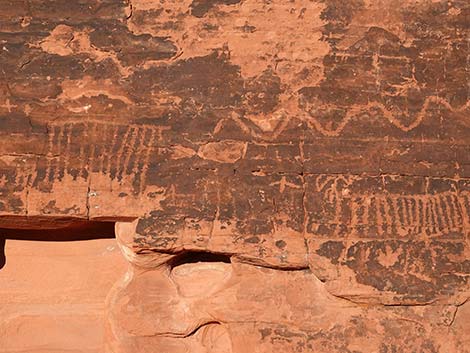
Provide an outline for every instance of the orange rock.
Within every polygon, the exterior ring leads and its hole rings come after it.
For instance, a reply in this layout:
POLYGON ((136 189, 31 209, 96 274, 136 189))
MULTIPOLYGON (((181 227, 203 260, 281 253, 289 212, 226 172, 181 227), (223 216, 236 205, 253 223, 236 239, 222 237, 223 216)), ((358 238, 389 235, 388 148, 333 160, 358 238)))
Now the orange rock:
POLYGON ((372 1, 368 0, 0 0, 0 239, 6 239, 6 263, 0 274, 0 352, 194 352, 198 353, 293 352, 405 352, 469 353, 467 316, 470 287, 470 191, 469 56, 468 49, 470 5, 469 1, 419 0, 372 1), (115 236, 120 250, 106 251, 115 236))

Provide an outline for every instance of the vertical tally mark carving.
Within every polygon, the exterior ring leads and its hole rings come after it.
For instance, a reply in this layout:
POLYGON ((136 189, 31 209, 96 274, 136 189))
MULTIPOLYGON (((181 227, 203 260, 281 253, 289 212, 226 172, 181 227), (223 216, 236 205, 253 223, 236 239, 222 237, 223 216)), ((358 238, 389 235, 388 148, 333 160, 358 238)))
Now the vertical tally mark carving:
POLYGON ((125 159, 126 147, 128 146, 129 142, 129 138, 132 134, 131 133, 134 129, 133 127, 129 127, 126 131, 124 135, 123 139, 120 143, 120 147, 116 155, 116 171, 118 179, 122 179, 122 167, 123 159, 125 159))
MULTIPOLYGON (((95 153, 98 148, 97 144, 100 143, 97 141, 93 141, 96 143, 90 143, 89 154, 87 160, 88 161, 87 168, 89 171, 94 172, 94 167, 96 159, 96 157, 95 153)), ((89 125, 87 131, 91 131, 90 135, 92 140, 97 134, 97 123, 89 123, 89 125)), ((104 128, 104 126, 101 127, 104 128)))
POLYGON ((380 195, 357 197, 351 201, 351 224, 352 228, 367 225, 376 225, 378 235, 382 235, 399 232, 399 229, 415 233, 423 232, 428 235, 448 233, 461 231, 465 225, 459 205, 458 196, 450 191, 435 195, 380 195))
POLYGON ((114 125, 98 122, 71 123, 61 124, 49 126, 47 145, 46 166, 42 178, 38 172, 39 181, 52 182, 63 179, 64 175, 67 173, 75 178, 87 178, 91 172, 103 174, 109 176, 111 180, 116 180, 120 182, 130 176, 135 192, 141 192, 145 187, 146 175, 152 154, 158 141, 160 134, 157 127, 133 125, 114 125))
POLYGON ((46 168, 44 176, 45 180, 49 181, 53 180, 54 176, 55 166, 55 156, 57 155, 56 146, 60 151, 60 147, 56 140, 59 135, 58 131, 57 131, 56 127, 51 127, 48 134, 48 147, 46 157, 47 161, 46 162, 46 168))
POLYGON ((358 236, 401 236, 422 235, 427 236, 452 235, 461 235, 469 230, 470 208, 470 193, 459 193, 451 191, 447 191, 434 194, 404 194, 381 192, 371 193, 350 191, 350 183, 331 182, 322 184, 318 182, 322 177, 317 178, 317 191, 322 193, 323 206, 325 210, 334 210, 334 215, 329 217, 329 222, 339 224, 341 215, 348 214, 351 231, 358 236))
POLYGON ((149 134, 147 145, 145 150, 145 154, 144 159, 139 168, 141 171, 140 181, 140 185, 145 186, 146 184, 146 178, 149 166, 151 156, 151 152, 155 147, 156 143, 161 133, 161 131, 157 131, 155 130, 157 129, 148 129, 146 134, 149 134), (160 134, 158 135, 157 136, 157 132, 160 134))

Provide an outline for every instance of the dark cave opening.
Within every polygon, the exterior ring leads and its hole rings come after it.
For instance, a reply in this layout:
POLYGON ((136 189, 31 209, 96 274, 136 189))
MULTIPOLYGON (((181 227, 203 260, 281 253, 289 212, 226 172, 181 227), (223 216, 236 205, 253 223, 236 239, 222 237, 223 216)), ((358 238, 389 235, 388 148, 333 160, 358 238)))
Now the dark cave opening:
POLYGON ((229 255, 218 253, 214 253, 203 251, 185 251, 178 255, 170 261, 169 265, 171 269, 184 264, 193 263, 231 263, 231 259, 229 255))

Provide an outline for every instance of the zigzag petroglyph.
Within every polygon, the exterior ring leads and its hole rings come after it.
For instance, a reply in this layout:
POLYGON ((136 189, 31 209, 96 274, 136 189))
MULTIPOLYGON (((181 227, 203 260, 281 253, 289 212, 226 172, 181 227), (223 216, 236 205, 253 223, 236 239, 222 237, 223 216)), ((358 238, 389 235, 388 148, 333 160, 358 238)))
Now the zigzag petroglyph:
MULTIPOLYGON (((363 114, 369 114, 375 110, 380 111, 385 119, 395 127, 404 132, 409 132, 415 129, 423 123, 431 106, 438 105, 443 107, 453 113, 460 113, 465 111, 470 108, 470 100, 465 104, 458 108, 454 108, 446 99, 438 96, 429 96, 424 102, 423 106, 409 125, 403 124, 398 117, 383 104, 375 101, 370 102, 366 105, 355 105, 351 106, 341 121, 338 123, 336 128, 328 128, 322 125, 319 119, 306 111, 295 112, 282 108, 272 113, 270 118, 262 117, 272 122, 272 128, 268 130, 260 128, 260 125, 256 118, 250 117, 246 118, 253 124, 248 123, 235 113, 233 116, 221 120, 214 131, 214 133, 220 131, 225 121, 230 120, 234 121, 242 130, 249 133, 256 138, 271 140, 276 140, 286 128, 291 120, 297 119, 306 123, 308 127, 317 131, 324 136, 331 137, 335 137, 340 136, 346 126, 350 123, 357 117, 363 114)), ((298 102, 296 106, 298 110, 298 102)))
POLYGON ((354 106, 350 109, 348 111, 336 129, 328 129, 323 127, 317 119, 309 114, 304 119, 310 127, 313 127, 325 136, 339 136, 349 122, 355 117, 356 117, 362 113, 369 112, 374 109, 380 110, 385 118, 394 126, 404 132, 408 132, 418 127, 422 123, 426 116, 426 114, 430 107, 433 104, 442 106, 454 113, 462 112, 470 107, 470 101, 467 101, 467 103, 459 108, 453 108, 446 99, 436 96, 430 96, 425 101, 421 110, 417 113, 415 118, 411 124, 407 125, 402 124, 398 118, 380 102, 370 102, 366 105, 362 106, 354 106))

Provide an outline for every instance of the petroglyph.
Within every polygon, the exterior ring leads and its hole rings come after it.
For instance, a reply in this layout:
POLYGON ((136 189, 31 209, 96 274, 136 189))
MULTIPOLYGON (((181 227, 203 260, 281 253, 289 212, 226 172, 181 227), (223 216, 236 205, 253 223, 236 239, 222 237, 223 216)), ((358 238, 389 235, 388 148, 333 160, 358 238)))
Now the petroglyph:
MULTIPOLYGON (((431 193, 426 192, 404 193, 387 192, 382 186, 375 190, 365 191, 354 191, 354 182, 360 182, 362 178, 358 176, 329 176, 323 175, 315 178, 315 191, 321 193, 322 207, 326 215, 325 219, 317 218, 315 222, 325 224, 338 225, 346 222, 351 236, 365 238, 410 237, 414 238, 434 236, 444 236, 462 238, 470 229, 469 217, 470 213, 470 192, 446 191, 431 193)), ((310 194, 306 197, 316 196, 314 194, 310 194)))
MULTIPOLYGON (((470 180, 469 1, 270 0, 0 0, 0 203, 1 227, 44 227, 76 219, 135 222, 117 228, 116 236, 132 266, 101 309, 111 315, 106 328, 111 351, 134 352, 314 352, 468 352, 469 312, 462 303, 470 302, 470 180)), ((16 325, 0 325, 0 352, 3 338, 14 346, 44 335, 26 315, 16 325)), ((77 327, 72 310, 59 295, 60 304, 55 313, 71 319, 65 327, 77 327)), ((54 330, 51 342, 90 342, 61 335, 60 330, 54 330)), ((100 290, 100 278, 85 277, 92 285, 70 291, 100 290)), ((86 351, 80 347, 42 346, 43 351, 86 351)), ((36 350, 23 345, 14 349, 25 352, 36 350)), ((14 292, 7 301, 19 302, 14 292)), ((41 328, 48 328, 44 321, 36 321, 41 328)), ((97 346, 87 351, 107 351, 97 346)))
POLYGON ((124 176, 131 176, 137 192, 143 190, 151 156, 156 150, 156 145, 161 134, 161 128, 137 125, 114 125, 93 121, 81 123, 77 122, 54 124, 49 125, 47 156, 47 161, 43 178, 38 174, 36 182, 41 181, 52 182, 61 180, 66 173, 74 177, 87 179, 90 173, 100 173, 108 176, 112 180, 121 181, 124 176))
POLYGON ((381 236, 387 234, 396 234, 399 236, 405 236, 411 233, 416 234, 436 235, 449 234, 453 232, 457 232, 462 233, 465 226, 461 204, 462 199, 458 197, 455 193, 447 192, 436 195, 386 195, 364 196, 353 196, 350 201, 351 213, 351 227, 359 232, 360 226, 376 227, 377 231, 377 235, 381 236))
POLYGON ((396 115, 380 102, 370 102, 366 105, 351 106, 344 117, 335 129, 331 129, 323 126, 316 117, 308 113, 302 114, 302 118, 310 127, 315 129, 325 136, 339 136, 346 126, 349 123, 356 117, 362 114, 369 114, 375 111, 381 112, 384 118, 397 128, 404 132, 408 132, 418 127, 426 117, 426 113, 434 105, 438 105, 443 107, 454 113, 460 113, 464 112, 470 108, 470 101, 458 108, 453 108, 446 99, 438 96, 427 97, 420 111, 416 115, 410 124, 406 125, 401 122, 396 115))
POLYGON ((83 97, 96 97, 100 95, 106 96, 110 99, 120 101, 125 104, 131 105, 133 103, 119 87, 109 80, 95 80, 90 76, 86 76, 79 80, 64 80, 61 85, 62 92, 58 97, 59 100, 64 102, 77 100, 83 97))
POLYGON ((331 137, 336 137, 340 136, 347 125, 353 123, 355 119, 365 116, 379 116, 396 128, 406 133, 418 128, 428 116, 428 112, 436 107, 442 107, 452 113, 457 114, 467 112, 470 108, 470 100, 460 107, 455 108, 444 98, 437 96, 429 96, 426 99, 420 111, 412 118, 412 122, 408 124, 403 124, 397 116, 383 104, 379 102, 372 101, 365 105, 351 105, 342 119, 338 123, 336 127, 332 127, 321 123, 320 116, 322 109, 329 108, 319 105, 313 111, 306 111, 301 108, 299 102, 290 104, 285 102, 284 106, 289 106, 289 109, 282 108, 274 112, 268 117, 251 116, 243 117, 235 113, 231 116, 220 120, 212 133, 217 134, 227 122, 231 121, 238 125, 240 129, 256 138, 267 140, 276 140, 285 130, 291 122, 299 121, 305 122, 309 129, 319 132, 322 136, 331 137))

